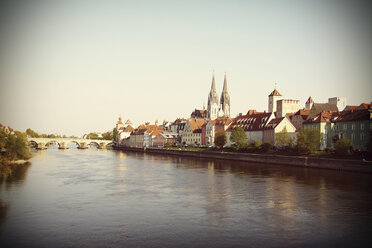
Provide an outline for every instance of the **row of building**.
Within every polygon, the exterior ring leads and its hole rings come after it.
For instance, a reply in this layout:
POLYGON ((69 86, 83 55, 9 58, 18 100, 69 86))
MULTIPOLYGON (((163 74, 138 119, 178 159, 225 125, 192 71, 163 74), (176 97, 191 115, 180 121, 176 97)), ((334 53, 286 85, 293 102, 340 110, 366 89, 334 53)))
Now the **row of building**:
POLYGON ((372 104, 362 104, 358 106, 352 106, 346 105, 346 98, 338 97, 329 98, 327 103, 315 103, 310 96, 304 108, 300 109, 298 100, 286 99, 275 89, 268 95, 268 112, 259 112, 255 110, 250 110, 245 114, 240 114, 234 118, 230 118, 230 96, 228 92, 226 74, 225 75, 220 101, 217 97, 214 74, 212 78, 211 90, 208 96, 208 109, 195 109, 188 119, 179 118, 172 122, 164 121, 161 125, 156 121, 154 125, 147 123, 134 128, 129 119, 124 125, 120 117, 116 125, 117 131, 116 142, 118 146, 139 147, 162 147, 168 145, 214 146, 214 137, 217 132, 223 130, 227 132, 227 146, 231 146, 230 136, 233 129, 238 126, 243 128, 247 136, 247 142, 253 142, 258 140, 262 143, 269 143, 276 146, 276 134, 285 130, 294 140, 301 128, 318 130, 321 136, 320 149, 333 148, 337 139, 350 138, 357 149, 365 150, 372 128, 372 104))

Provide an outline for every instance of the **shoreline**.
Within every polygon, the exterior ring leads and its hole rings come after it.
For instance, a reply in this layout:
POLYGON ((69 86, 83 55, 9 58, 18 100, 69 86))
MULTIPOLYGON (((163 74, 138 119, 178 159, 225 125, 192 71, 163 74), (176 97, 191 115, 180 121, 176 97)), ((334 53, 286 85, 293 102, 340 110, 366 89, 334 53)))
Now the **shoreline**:
POLYGON ((192 157, 197 158, 201 158, 214 159, 235 161, 260 163, 264 164, 283 165, 300 167, 305 168, 325 169, 342 171, 363 173, 372 174, 372 161, 348 160, 325 158, 279 155, 265 154, 243 153, 212 151, 198 151, 157 148, 142 148, 120 147, 114 147, 114 150, 129 151, 164 155, 192 157))

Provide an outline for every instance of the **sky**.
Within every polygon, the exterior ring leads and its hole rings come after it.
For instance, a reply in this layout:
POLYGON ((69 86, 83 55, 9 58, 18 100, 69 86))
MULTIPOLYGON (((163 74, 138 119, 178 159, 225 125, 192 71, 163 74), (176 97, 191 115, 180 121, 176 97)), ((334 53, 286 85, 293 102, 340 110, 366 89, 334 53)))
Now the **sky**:
POLYGON ((302 108, 310 95, 318 103, 326 102, 332 96, 346 97, 349 106, 372 101, 372 4, 367 1, 319 0, 227 1, 86 1, 80 0, 52 1, 14 0, 0 2, 0 123, 22 131, 30 128, 40 133, 50 133, 82 136, 86 133, 111 131, 120 115, 125 120, 130 119, 135 125, 164 120, 173 121, 179 117, 188 118, 193 110, 206 107, 214 70, 218 95, 222 92, 224 72, 226 72, 231 102, 232 118, 251 109, 267 112, 268 96, 275 86, 285 99, 298 99, 302 108))

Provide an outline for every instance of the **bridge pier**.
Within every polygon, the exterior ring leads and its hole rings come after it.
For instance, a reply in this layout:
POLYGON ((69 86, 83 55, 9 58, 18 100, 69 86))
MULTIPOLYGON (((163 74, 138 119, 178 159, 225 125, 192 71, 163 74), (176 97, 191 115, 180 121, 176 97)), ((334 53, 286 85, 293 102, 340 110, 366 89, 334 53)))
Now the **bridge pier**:
POLYGON ((78 147, 78 149, 88 149, 87 143, 85 142, 81 142, 78 147))
POLYGON ((39 150, 43 150, 47 149, 46 145, 44 144, 46 143, 37 143, 37 145, 36 149, 39 150))
POLYGON ((59 145, 59 149, 68 149, 67 144, 64 142, 60 142, 59 145))
POLYGON ((106 147, 105 142, 104 144, 103 142, 99 144, 99 149, 106 149, 106 147))

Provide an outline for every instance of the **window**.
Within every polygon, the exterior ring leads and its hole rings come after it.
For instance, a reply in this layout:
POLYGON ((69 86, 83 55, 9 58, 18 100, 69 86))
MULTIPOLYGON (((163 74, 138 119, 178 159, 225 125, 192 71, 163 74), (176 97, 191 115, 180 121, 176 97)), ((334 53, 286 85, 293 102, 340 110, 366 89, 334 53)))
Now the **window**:
POLYGON ((364 123, 361 123, 361 130, 364 130, 364 123))
POLYGON ((352 123, 351 126, 351 130, 355 130, 355 123, 352 123))
POLYGON ((360 138, 361 142, 363 139, 364 141, 365 135, 364 133, 360 133, 360 138))
POLYGON ((351 135, 351 139, 354 140, 355 140, 355 134, 353 132, 351 135))
POLYGON ((343 124, 343 130, 347 130, 347 124, 343 124))
POLYGON ((370 124, 369 127, 370 130, 372 130, 372 122, 368 123, 370 124))

